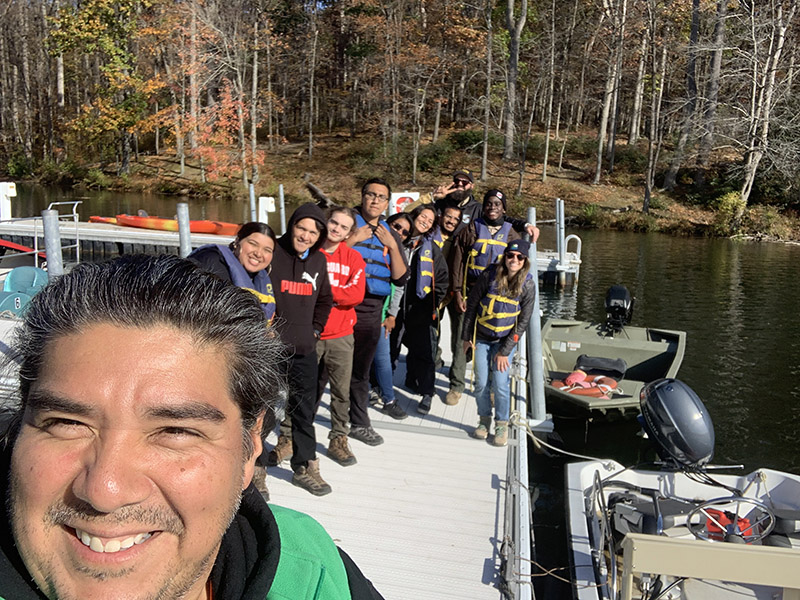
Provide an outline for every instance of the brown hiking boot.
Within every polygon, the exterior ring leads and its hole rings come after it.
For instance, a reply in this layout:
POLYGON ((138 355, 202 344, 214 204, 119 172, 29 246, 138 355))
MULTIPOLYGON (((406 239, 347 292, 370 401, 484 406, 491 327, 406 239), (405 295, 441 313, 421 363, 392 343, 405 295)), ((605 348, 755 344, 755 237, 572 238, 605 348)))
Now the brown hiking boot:
POLYGON ((284 435, 280 435, 277 444, 268 454, 267 463, 268 466, 275 466, 292 457, 293 453, 292 444, 292 439, 284 435))
POLYGON ((477 439, 485 440, 488 436, 489 430, 491 423, 491 417, 484 417, 480 416, 479 419, 479 424, 473 432, 472 435, 477 439))
POLYGON ((327 450, 327 456, 336 462, 343 466, 350 466, 356 464, 357 460, 350 448, 346 436, 340 435, 331 439, 327 450))
POLYGON ((494 436, 493 445, 498 446, 506 446, 508 439, 508 421, 495 421, 495 432, 494 436))
POLYGON ((450 389, 447 394, 445 398, 445 404, 450 406, 457 405, 460 400, 462 396, 462 392, 454 389, 450 389))
POLYGON ((253 482, 256 488, 262 495, 266 501, 269 501, 269 492, 266 483, 266 471, 265 467, 257 464, 254 471, 253 478, 253 482))
POLYGON ((332 489, 330 485, 322 479, 319 467, 319 458, 313 460, 309 460, 307 466, 300 466, 294 472, 291 482, 294 485, 302 488, 316 496, 322 496, 331 493, 332 489))

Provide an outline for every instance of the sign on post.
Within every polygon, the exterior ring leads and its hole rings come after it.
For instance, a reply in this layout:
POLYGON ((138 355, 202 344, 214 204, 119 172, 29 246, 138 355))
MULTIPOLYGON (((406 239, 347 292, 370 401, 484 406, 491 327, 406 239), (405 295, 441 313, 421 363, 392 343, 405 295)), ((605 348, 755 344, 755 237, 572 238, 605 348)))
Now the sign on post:
POLYGON ((389 205, 388 214, 389 216, 405 210, 406 206, 418 200, 420 196, 420 192, 412 192, 404 191, 402 192, 392 193, 389 205))

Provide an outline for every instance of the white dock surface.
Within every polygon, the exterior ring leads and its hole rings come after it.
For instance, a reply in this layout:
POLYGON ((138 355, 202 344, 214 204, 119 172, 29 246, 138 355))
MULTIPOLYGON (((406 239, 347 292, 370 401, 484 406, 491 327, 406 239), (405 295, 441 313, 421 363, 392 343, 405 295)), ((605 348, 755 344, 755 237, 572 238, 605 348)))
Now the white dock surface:
MULTIPOLYGON (((497 585, 503 536, 507 448, 498 448, 468 436, 478 422, 474 397, 466 392, 457 406, 447 406, 442 401, 448 389, 446 368, 437 374, 437 394, 431 412, 424 417, 415 411, 419 397, 402 388, 406 368, 402 357, 395 375, 395 394, 400 405, 410 416, 399 422, 383 414, 379 408, 369 408, 373 426, 385 439, 385 444, 373 448, 351 438, 349 443, 359 463, 345 468, 325 456, 330 428, 327 391, 316 421, 317 453, 323 478, 332 486, 333 492, 320 498, 290 484, 292 472, 288 462, 267 469, 270 502, 310 514, 325 527, 340 547, 348 553, 385 599, 498 599, 502 597, 497 585)), ((449 366, 449 354, 442 339, 445 362, 449 366)), ((273 432, 268 441, 274 444, 277 438, 273 432)))

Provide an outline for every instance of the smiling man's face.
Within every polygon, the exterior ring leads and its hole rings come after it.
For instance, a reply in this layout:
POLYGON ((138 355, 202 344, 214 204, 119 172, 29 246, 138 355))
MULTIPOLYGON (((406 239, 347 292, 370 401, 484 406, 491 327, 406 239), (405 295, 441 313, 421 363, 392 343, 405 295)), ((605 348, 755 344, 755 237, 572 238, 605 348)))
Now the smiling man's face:
POLYGON ((161 324, 142 329, 97 323, 78 333, 57 338, 46 347, 41 374, 31 387, 22 426, 12 451, 10 504, 13 536, 26 568, 39 588, 51 599, 115 598, 124 600, 167 598, 201 599, 223 535, 236 512, 242 491, 252 478, 255 458, 261 451, 260 422, 247 433, 255 449, 246 451, 240 411, 230 395, 227 357, 219 347, 198 344, 185 333, 161 324))

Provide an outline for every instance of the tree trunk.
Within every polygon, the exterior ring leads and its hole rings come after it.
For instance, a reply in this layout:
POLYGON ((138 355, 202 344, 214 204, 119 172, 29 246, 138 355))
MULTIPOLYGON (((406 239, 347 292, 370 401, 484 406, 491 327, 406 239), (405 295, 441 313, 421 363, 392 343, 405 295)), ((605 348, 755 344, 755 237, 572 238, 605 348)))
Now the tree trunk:
POLYGON ((257 153, 257 132, 258 116, 257 112, 258 104, 258 48, 259 44, 258 29, 258 14, 253 25, 253 50, 252 71, 251 94, 251 108, 250 112, 251 126, 251 181, 256 184, 259 180, 258 164, 256 159, 257 153))
POLYGON ((699 29, 700 0, 693 0, 692 13, 686 77, 687 93, 687 100, 684 106, 681 132, 668 170, 664 178, 663 189, 670 191, 674 190, 678 171, 682 162, 684 152, 692 127, 697 100, 696 70, 697 48, 699 29))
POLYGON ((717 12, 712 45, 713 49, 704 111, 701 125, 703 133, 699 146, 694 184, 697 189, 701 189, 705 183, 705 177, 708 166, 713 145, 721 75, 721 68, 724 49, 725 31, 725 25, 728 4, 727 0, 717 0, 717 12))
POLYGON ((315 81, 316 61, 316 57, 319 33, 317 21, 316 5, 315 3, 311 18, 312 34, 311 54, 309 63, 309 80, 308 91, 309 102, 308 125, 308 154, 309 160, 313 155, 313 135, 314 113, 315 90, 314 85, 315 81))
POLYGON ((552 120, 553 102, 555 83, 555 34, 556 4, 555 0, 552 0, 551 9, 550 52, 548 70, 549 70, 547 100, 545 134, 545 143, 542 172, 542 182, 546 182, 547 178, 547 170, 549 154, 550 138, 552 120))
POLYGON ((492 13, 494 9, 494 0, 487 0, 485 12, 487 27, 486 56, 486 81, 484 97, 484 112, 482 150, 481 169, 480 181, 485 182, 488 176, 488 162, 489 134, 491 114, 491 96, 492 82, 493 60, 493 26, 492 13))
POLYGON ((640 46, 639 57, 633 102, 628 141, 629 146, 635 145, 639 139, 641 128, 641 121, 645 80, 644 76, 647 56, 647 31, 642 34, 640 46))
POLYGON ((512 159, 516 130, 516 112, 517 104, 516 93, 521 35, 526 22, 528 5, 527 0, 521 0, 519 17, 515 19, 515 0, 507 0, 506 15, 506 26, 509 33, 509 52, 507 82, 506 121, 503 158, 507 160, 512 159))
POLYGON ((196 149, 198 144, 197 140, 199 109, 199 94, 197 73, 198 69, 197 36, 197 0, 192 0, 191 9, 190 35, 189 80, 190 115, 191 125, 187 134, 191 151, 196 149))
POLYGON ((666 76, 666 61, 667 51, 666 34, 661 50, 660 65, 656 65, 656 37, 655 32, 658 22, 657 16, 655 15, 656 7, 651 5, 650 9, 651 49, 652 56, 650 78, 652 83, 651 100, 651 110, 648 139, 648 164, 646 174, 645 189, 642 212, 648 214, 651 202, 658 156, 657 149, 660 145, 659 138, 659 127, 664 85, 666 76))
POLYGON ((440 98, 435 101, 435 116, 433 132, 432 138, 432 142, 435 143, 438 139, 439 135, 440 121, 441 116, 442 102, 440 98))
POLYGON ((627 0, 617 0, 618 4, 606 8, 611 12, 607 15, 611 20, 614 27, 615 51, 611 57, 608 64, 600 124, 598 134, 598 145, 596 159, 596 169, 593 184, 596 185, 600 183, 605 142, 614 91, 617 83, 619 62, 617 53, 622 53, 621 41, 618 34, 626 19, 627 0))

